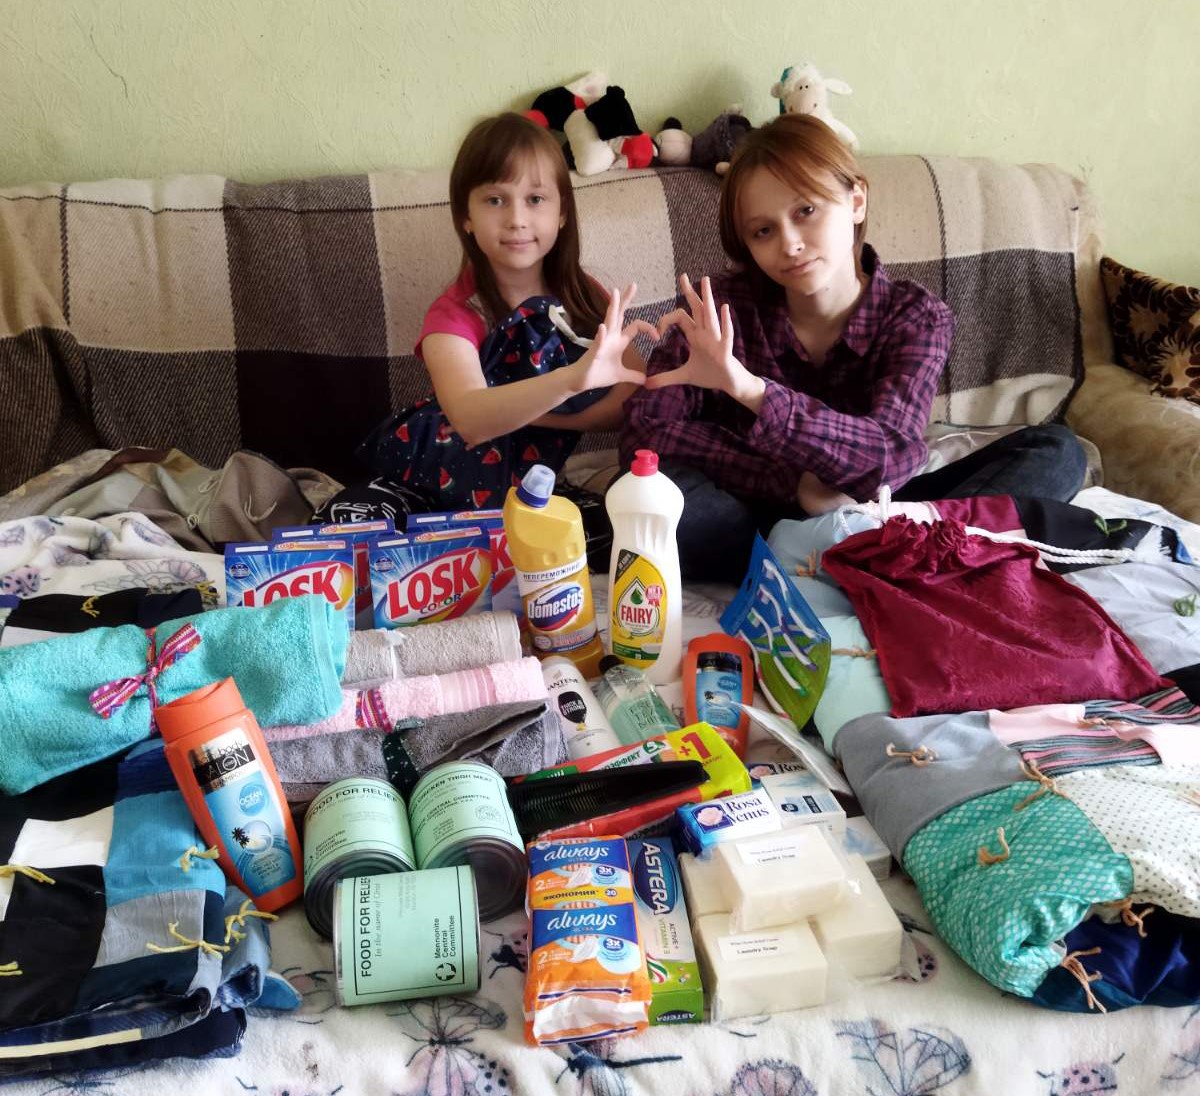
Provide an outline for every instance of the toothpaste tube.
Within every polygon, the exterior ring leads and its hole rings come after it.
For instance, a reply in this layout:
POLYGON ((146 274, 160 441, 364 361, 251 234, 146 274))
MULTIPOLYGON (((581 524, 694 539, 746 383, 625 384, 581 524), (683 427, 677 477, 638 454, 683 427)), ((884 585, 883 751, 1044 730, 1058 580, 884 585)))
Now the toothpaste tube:
POLYGON ((669 832, 677 807, 750 790, 751 785, 749 774, 729 743, 709 724, 696 724, 636 743, 574 760, 518 779, 535 780, 566 774, 675 760, 700 760, 709 779, 696 787, 673 793, 646 803, 611 812, 543 835, 560 839, 567 837, 588 837, 609 833, 631 836, 647 836, 669 832))
POLYGON ((779 813, 764 790, 760 788, 741 795, 729 796, 698 804, 690 804, 679 808, 676 813, 676 823, 680 838, 685 848, 698 858, 707 859, 716 845, 724 842, 776 832, 784 826, 779 813))
POLYGON ((391 519, 384 518, 370 521, 322 524, 277 528, 272 531, 271 542, 310 540, 332 538, 347 540, 352 544, 354 551, 355 581, 355 604, 356 624, 358 628, 369 629, 373 627, 373 610, 370 581, 368 544, 372 538, 382 535, 394 535, 394 524, 391 519))
POLYGON ((652 993, 649 1015, 650 1025, 703 1022, 704 990, 691 933, 678 863, 669 841, 643 839, 628 841, 639 935, 645 952, 652 993))
POLYGON ((522 613, 522 602, 515 578, 515 571, 509 554, 507 536, 503 523, 503 512, 500 508, 472 511, 450 511, 408 515, 406 528, 408 535, 439 528, 460 528, 466 526, 479 526, 488 532, 493 555, 492 606, 494 611, 508 610, 520 617, 522 613))
POLYGON ((281 597, 292 597, 314 594, 322 596, 345 615, 350 631, 355 627, 355 578, 353 549, 348 541, 341 539, 310 539, 272 543, 231 543, 225 547, 226 601, 227 606, 261 607, 281 597))
POLYGON ((530 951, 524 998, 526 1040, 544 1045, 601 1038, 641 1030, 646 1026, 651 990, 634 907, 628 853, 622 838, 607 838, 533 842, 528 849, 530 876, 527 901, 530 918, 530 951), (585 875, 593 881, 568 887, 565 883, 585 875))
POLYGON ((392 628, 451 619, 491 609, 492 552, 488 534, 481 528, 474 526, 428 530, 409 536, 377 539, 369 544, 369 552, 375 627, 392 628))

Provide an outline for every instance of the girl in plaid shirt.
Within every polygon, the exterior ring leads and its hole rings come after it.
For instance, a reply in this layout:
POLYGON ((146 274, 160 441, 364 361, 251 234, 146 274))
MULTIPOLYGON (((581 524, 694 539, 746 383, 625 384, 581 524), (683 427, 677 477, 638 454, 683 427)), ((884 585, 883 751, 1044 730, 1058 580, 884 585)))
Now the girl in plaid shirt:
POLYGON ((640 447, 657 449, 664 469, 685 492, 685 511, 679 527, 680 558, 685 578, 738 581, 745 571, 754 537, 784 517, 803 517, 874 497, 885 483, 902 499, 929 499, 1018 492, 1068 500, 1080 487, 1086 463, 1077 439, 1062 426, 1027 427, 931 474, 917 475, 927 458, 924 432, 950 348, 955 318, 945 303, 916 283, 890 280, 866 239, 869 185, 853 155, 823 122, 808 116, 788 114, 753 132, 739 147, 722 185, 719 216, 722 245, 741 270, 701 281, 698 292, 685 274, 680 279, 682 304, 659 322, 660 343, 650 358, 645 386, 628 401, 621 442, 623 461, 640 447))

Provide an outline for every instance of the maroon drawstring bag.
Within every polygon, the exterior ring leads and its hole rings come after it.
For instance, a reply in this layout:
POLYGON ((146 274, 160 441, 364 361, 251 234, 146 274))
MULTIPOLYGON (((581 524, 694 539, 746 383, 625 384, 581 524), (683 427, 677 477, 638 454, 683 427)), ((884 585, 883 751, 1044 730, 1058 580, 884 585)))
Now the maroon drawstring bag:
POLYGON ((877 529, 855 534, 823 553, 822 566, 847 594, 878 657, 879 667, 893 702, 891 714, 896 717, 1085 701, 1098 698, 1130 699, 1170 686, 1092 597, 1038 564, 1038 550, 1026 544, 997 542, 967 532, 962 522, 947 519, 924 525, 899 515, 877 529))

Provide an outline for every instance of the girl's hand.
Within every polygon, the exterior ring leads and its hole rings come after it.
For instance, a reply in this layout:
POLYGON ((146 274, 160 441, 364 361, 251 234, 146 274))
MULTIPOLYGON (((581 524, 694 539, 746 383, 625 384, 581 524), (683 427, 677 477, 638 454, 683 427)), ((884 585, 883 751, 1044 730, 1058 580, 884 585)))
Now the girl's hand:
POLYGON ((604 321, 599 326, 588 351, 570 367, 575 372, 576 390, 580 392, 624 383, 642 385, 646 380, 644 372, 629 368, 622 360, 634 337, 639 334, 645 334, 657 341, 658 331, 645 320, 635 320, 625 325, 624 314, 636 294, 636 283, 632 283, 623 291, 613 289, 604 321))
POLYGON ((646 378, 646 387, 650 390, 684 383, 724 392, 757 413, 765 386, 763 380, 750 373, 733 355, 734 333, 728 305, 723 303, 718 317, 709 277, 701 280, 701 294, 697 295, 687 275, 680 275, 681 292, 688 306, 664 315, 658 324, 658 334, 661 338, 671 326, 678 325, 688 342, 689 357, 681 367, 646 378))

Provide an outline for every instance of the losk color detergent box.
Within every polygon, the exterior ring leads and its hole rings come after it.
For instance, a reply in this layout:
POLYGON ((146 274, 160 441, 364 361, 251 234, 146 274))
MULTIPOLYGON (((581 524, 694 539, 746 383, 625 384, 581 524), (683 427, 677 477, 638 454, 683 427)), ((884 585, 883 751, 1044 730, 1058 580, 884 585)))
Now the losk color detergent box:
POLYGON ((355 576, 353 547, 348 540, 328 538, 270 543, 231 543, 225 547, 226 605, 231 606, 262 607, 279 598, 316 594, 324 597, 337 609, 344 612, 349 630, 355 628, 355 576))
POLYGON ((669 840, 651 839, 632 839, 627 842, 630 860, 635 907, 639 933, 646 957, 652 995, 648 1018, 651 1025, 703 1022, 704 991, 694 946, 677 859, 669 840))
POLYGON ((394 524, 391 519, 383 518, 370 521, 322 524, 275 528, 271 537, 271 543, 331 538, 342 539, 350 542, 354 551, 355 581, 355 610, 357 627, 368 629, 373 627, 373 610, 369 566, 369 540, 381 535, 395 535, 394 524))
POLYGON ((496 611, 509 610, 521 617, 522 605, 503 523, 503 511, 498 508, 473 511, 448 511, 408 515, 406 528, 409 535, 430 529, 459 527, 476 525, 488 531, 493 555, 492 609, 496 611))
POLYGON ((491 610, 492 550, 488 532, 479 526, 457 526, 430 530, 401 537, 379 538, 369 543, 370 565, 375 628, 394 628, 457 618, 473 613, 491 610))

